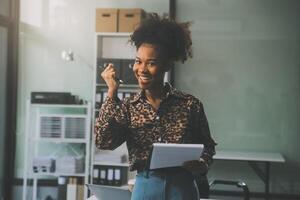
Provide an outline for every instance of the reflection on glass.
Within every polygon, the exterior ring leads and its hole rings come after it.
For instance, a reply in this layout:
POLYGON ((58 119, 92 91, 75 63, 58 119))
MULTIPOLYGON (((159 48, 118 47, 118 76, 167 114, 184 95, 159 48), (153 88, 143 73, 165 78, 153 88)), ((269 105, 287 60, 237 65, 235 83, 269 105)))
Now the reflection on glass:
POLYGON ((9 16, 9 9, 10 11, 9 7, 9 4, 10 0, 0 0, 0 15, 3 15, 7 17, 9 16))
POLYGON ((7 60, 7 28, 1 27, 0 28, 0 199, 2 199, 3 193, 3 187, 4 183, 3 178, 4 173, 3 169, 4 157, 4 150, 5 142, 4 144, 5 138, 5 121, 6 93, 6 80, 7 60))

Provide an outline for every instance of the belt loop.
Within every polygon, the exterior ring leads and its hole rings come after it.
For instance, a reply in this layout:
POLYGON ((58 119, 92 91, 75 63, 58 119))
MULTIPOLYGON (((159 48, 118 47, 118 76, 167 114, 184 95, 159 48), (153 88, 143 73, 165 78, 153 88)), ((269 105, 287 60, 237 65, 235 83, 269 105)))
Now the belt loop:
POLYGON ((149 169, 146 169, 146 178, 149 179, 149 169))

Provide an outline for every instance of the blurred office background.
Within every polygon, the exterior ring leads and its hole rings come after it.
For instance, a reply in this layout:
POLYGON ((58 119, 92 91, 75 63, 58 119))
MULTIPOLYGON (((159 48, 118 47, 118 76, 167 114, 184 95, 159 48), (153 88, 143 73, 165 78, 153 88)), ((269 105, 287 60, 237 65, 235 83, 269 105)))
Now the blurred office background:
MULTIPOLYGON (((300 3, 296 0, 176 0, 176 20, 181 21, 191 21, 194 57, 183 64, 177 63, 174 70, 174 87, 196 96, 202 101, 209 121, 211 132, 218 144, 217 150, 247 151, 280 152, 287 161, 283 164, 274 164, 271 168, 271 193, 278 199, 300 199, 300 154, 299 150, 300 132, 299 118, 300 106, 300 3)), ((88 66, 93 66, 95 39, 95 8, 142 8, 147 12, 156 12, 162 15, 169 12, 169 0, 45 0, 0 0, 0 108, 0 200, 4 193, 4 188, 13 186, 14 195, 10 198, 17 199, 21 198, 24 162, 23 158, 26 102, 32 91, 44 91, 71 92, 88 101, 93 99, 93 72, 88 66), (66 63, 61 58, 61 52, 70 48, 82 58, 76 62, 66 63)), ((209 180, 220 178, 246 181, 253 194, 259 199, 264 190, 264 184, 246 163, 234 162, 216 161, 209 172, 208 176, 209 180)), ((239 188, 216 187, 216 198, 234 199, 225 195, 240 196, 239 188)), ((46 195, 54 189, 44 184, 40 191, 46 195)))

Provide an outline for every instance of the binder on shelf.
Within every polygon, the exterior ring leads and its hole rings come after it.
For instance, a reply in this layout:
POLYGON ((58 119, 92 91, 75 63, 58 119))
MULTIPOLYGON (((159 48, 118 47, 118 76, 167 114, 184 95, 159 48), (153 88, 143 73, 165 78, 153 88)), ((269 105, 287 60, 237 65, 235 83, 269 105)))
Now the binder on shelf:
POLYGON ((114 168, 112 167, 108 167, 107 170, 107 185, 109 185, 113 186, 114 184, 114 168))
POLYGON ((115 166, 114 169, 114 185, 117 186, 121 186, 125 184, 127 184, 128 178, 128 168, 123 166, 115 166))
POLYGON ((106 185, 107 185, 107 168, 106 166, 98 165, 96 166, 94 166, 93 177, 93 184, 106 185))
POLYGON ((114 185, 119 186, 122 184, 121 175, 121 169, 117 167, 115 168, 114 169, 114 185))
POLYGON ((99 184, 102 185, 106 185, 107 183, 107 170, 106 166, 100 166, 99 175, 99 184))
POLYGON ((100 184, 99 181, 100 173, 100 169, 98 167, 94 167, 93 172, 93 184, 100 184))
POLYGON ((58 200, 65 200, 66 198, 67 192, 67 188, 66 177, 58 177, 58 200))

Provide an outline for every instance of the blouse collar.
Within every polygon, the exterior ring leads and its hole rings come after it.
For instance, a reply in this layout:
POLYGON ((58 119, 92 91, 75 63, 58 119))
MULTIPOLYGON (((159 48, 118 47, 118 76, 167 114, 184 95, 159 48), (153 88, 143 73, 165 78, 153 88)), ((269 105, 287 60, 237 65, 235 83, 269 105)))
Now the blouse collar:
MULTIPOLYGON (((167 92, 165 99, 166 99, 173 96, 179 98, 184 97, 183 93, 180 92, 176 89, 172 87, 170 83, 166 82, 164 85, 164 87, 167 92)), ((142 90, 140 91, 136 94, 134 96, 130 101, 132 103, 134 103, 141 99, 145 97, 145 90, 142 90)))

